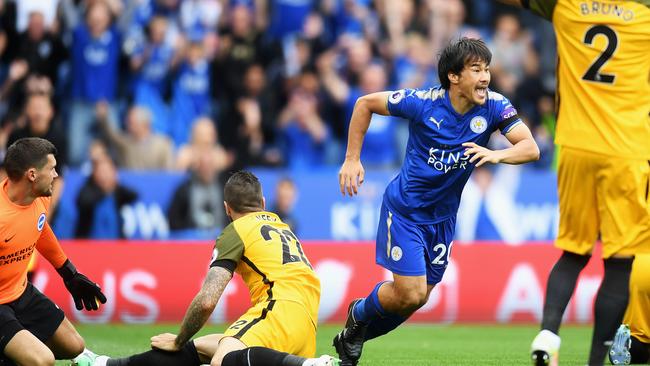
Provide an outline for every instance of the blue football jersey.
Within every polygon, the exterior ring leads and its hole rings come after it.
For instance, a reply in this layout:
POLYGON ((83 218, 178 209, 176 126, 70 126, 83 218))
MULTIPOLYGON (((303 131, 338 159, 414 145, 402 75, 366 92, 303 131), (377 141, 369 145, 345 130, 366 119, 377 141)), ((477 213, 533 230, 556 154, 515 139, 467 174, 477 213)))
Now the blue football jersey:
POLYGON ((72 97, 93 103, 102 100, 114 101, 118 78, 118 66, 121 42, 119 33, 116 27, 111 27, 97 39, 92 37, 88 28, 85 24, 80 24, 73 33, 72 52, 72 97))
POLYGON ((474 163, 469 163, 470 156, 464 156, 465 147, 461 143, 472 142, 486 147, 491 134, 499 128, 504 135, 522 121, 508 99, 496 92, 488 91, 488 101, 482 105, 476 105, 469 111, 462 115, 453 110, 447 90, 439 87, 426 90, 408 89, 396 91, 388 97, 388 110, 391 115, 404 118, 409 121, 409 136, 405 159, 400 172, 389 184, 384 195, 384 201, 392 212, 416 223, 428 224, 437 223, 457 214, 462 191, 474 167, 474 163))

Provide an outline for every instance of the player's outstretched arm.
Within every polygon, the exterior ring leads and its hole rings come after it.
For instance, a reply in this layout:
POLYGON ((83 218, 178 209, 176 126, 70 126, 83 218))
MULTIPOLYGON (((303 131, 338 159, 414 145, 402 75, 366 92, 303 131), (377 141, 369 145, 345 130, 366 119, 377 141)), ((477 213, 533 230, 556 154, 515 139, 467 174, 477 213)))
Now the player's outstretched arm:
POLYGON ((519 123, 510 130, 505 136, 513 146, 509 148, 500 150, 491 150, 471 142, 463 143, 463 146, 467 148, 464 153, 466 156, 471 155, 469 162, 472 163, 476 162, 476 168, 486 163, 494 163, 521 164, 532 161, 538 160, 540 156, 540 151, 528 127, 524 123, 519 123))
POLYGON ((212 313, 232 276, 230 271, 222 267, 215 266, 210 268, 201 289, 191 303, 184 317, 178 336, 167 333, 152 337, 151 342, 152 348, 168 351, 178 351, 199 331, 209 318, 212 313))
POLYGON ((99 303, 106 303, 106 298, 97 284, 89 279, 78 271, 62 250, 61 246, 48 223, 46 222, 39 238, 36 243, 37 250, 52 264, 63 279, 65 286, 74 299, 76 309, 97 310, 99 307, 99 303))
POLYGON ((100 301, 103 305, 107 300, 98 284, 97 284, 84 275, 78 272, 76 268, 68 258, 61 267, 57 268, 57 271, 62 278, 67 289, 74 299, 76 309, 81 310, 85 308, 87 310, 98 310, 100 301))
POLYGON ((356 101, 350 121, 348 139, 348 143, 344 162, 339 172, 339 180, 340 190, 343 195, 347 193, 352 196, 357 194, 359 186, 363 183, 365 172, 360 160, 360 154, 363 140, 370 124, 372 114, 389 115, 387 104, 391 92, 379 92, 362 96, 356 101))

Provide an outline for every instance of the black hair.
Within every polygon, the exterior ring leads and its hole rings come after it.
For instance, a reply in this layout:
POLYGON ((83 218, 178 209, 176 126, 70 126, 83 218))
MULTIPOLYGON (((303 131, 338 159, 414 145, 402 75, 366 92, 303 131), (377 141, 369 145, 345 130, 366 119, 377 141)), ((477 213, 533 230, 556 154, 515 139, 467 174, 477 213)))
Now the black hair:
POLYGON ((14 142, 7 150, 4 162, 4 166, 9 179, 15 182, 19 181, 26 171, 33 167, 40 169, 47 164, 47 157, 49 154, 56 155, 57 151, 53 144, 47 140, 36 137, 30 137, 26 138, 22 138, 14 142))
POLYGON ((465 65, 478 61, 482 61, 489 65, 491 61, 492 55, 486 44, 482 40, 463 37, 459 40, 451 43, 442 51, 438 64, 438 74, 440 82, 443 88, 449 89, 450 83, 448 76, 449 73, 460 74, 465 65))
POLYGON ((259 211, 263 209, 263 198, 261 184, 258 179, 253 173, 245 171, 238 171, 231 176, 227 181, 224 187, 224 199, 231 209, 238 213, 246 213, 259 211))

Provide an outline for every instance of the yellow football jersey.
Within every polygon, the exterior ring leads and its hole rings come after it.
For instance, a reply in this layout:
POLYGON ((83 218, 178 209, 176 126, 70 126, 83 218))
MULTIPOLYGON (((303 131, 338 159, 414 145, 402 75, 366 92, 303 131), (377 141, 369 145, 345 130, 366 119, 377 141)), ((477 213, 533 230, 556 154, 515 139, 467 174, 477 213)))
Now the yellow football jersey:
POLYGON ((211 266, 227 259, 238 264, 235 271, 241 275, 249 289, 252 305, 277 300, 292 301, 303 305, 308 310, 313 321, 316 325, 320 294, 320 282, 303 251, 300 242, 287 225, 276 214, 269 212, 254 212, 239 218, 226 227, 216 241, 215 249, 211 266))
POLYGON ((600 0, 596 1, 576 0, 522 0, 531 10, 552 21, 556 33, 558 57, 557 74, 558 119, 556 131, 556 143, 597 153, 631 158, 650 159, 650 0, 600 0))

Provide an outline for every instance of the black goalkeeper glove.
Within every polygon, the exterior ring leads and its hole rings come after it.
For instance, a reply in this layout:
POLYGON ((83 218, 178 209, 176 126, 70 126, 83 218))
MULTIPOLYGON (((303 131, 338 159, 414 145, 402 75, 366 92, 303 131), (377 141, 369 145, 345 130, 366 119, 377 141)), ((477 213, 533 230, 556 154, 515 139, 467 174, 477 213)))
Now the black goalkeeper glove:
POLYGON ((100 301, 103 305, 107 300, 100 287, 89 279, 84 275, 78 272, 74 265, 68 259, 57 271, 62 278, 67 289, 72 296, 77 310, 81 310, 85 308, 87 310, 98 310, 100 301))

